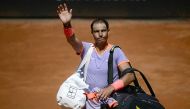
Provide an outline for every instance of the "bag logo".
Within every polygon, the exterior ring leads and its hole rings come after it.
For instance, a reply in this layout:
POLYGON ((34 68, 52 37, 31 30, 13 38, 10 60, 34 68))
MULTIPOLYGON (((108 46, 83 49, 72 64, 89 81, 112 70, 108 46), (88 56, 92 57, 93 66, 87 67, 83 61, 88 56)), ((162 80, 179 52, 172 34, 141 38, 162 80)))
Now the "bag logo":
POLYGON ((137 105, 136 108, 136 109, 140 109, 137 105))
POLYGON ((67 94, 67 97, 73 99, 75 98, 77 92, 77 88, 72 86, 71 87, 70 85, 69 90, 67 94))

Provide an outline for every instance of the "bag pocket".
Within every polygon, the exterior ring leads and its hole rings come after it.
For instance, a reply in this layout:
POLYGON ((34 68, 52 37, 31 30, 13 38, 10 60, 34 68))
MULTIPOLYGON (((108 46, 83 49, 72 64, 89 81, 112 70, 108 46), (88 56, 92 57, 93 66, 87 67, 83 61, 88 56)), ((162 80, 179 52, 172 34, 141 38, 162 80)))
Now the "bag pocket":
POLYGON ((164 107, 159 103, 158 99, 152 96, 145 93, 142 89, 135 86, 132 86, 130 85, 121 90, 116 92, 113 94, 113 98, 118 101, 119 104, 116 109, 164 109, 164 107))
POLYGON ((158 99, 152 96, 145 93, 137 93, 138 94, 134 96, 137 97, 135 99, 135 103, 138 107, 139 106, 140 109, 165 109, 160 103, 158 99))

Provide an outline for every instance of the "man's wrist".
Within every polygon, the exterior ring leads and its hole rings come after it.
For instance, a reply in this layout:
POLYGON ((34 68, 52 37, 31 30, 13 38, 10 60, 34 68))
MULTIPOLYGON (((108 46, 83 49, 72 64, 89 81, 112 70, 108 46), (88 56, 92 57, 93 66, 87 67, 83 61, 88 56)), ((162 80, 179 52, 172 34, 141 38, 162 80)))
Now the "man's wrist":
POLYGON ((67 38, 69 38, 74 35, 74 31, 71 25, 71 22, 70 21, 66 23, 63 23, 64 29, 64 34, 65 34, 67 38))
POLYGON ((64 28, 64 33, 67 38, 69 38, 73 36, 74 35, 74 31, 73 28, 64 28))
POLYGON ((116 91, 123 88, 124 86, 124 81, 120 79, 117 80, 113 83, 110 85, 113 86, 114 90, 115 91, 116 91))
POLYGON ((71 23, 70 21, 66 23, 63 23, 63 25, 65 29, 68 28, 72 28, 71 23))

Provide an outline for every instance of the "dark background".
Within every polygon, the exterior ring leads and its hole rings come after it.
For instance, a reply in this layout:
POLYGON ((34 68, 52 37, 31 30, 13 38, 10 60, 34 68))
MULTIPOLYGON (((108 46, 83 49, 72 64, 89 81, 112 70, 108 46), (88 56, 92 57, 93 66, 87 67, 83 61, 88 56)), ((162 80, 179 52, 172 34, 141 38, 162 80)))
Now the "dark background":
POLYGON ((0 18, 53 18, 57 17, 56 9, 58 4, 61 3, 66 2, 73 10, 73 17, 78 18, 90 18, 95 16, 98 17, 120 18, 189 18, 190 16, 190 1, 188 0, 1 0, 0 5, 0 18))

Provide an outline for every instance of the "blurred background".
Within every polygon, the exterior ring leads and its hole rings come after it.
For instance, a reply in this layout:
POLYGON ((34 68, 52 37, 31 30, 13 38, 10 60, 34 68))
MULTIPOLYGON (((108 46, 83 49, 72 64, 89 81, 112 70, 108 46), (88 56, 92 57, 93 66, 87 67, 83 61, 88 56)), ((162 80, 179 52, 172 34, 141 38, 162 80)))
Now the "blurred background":
MULTIPOLYGON (((190 108, 190 86, 190 28, 190 0, 63 0, 1 0, 0 5, 0 109, 60 109, 56 101, 56 94, 62 82, 70 75, 74 72, 80 62, 80 58, 75 53, 72 48, 67 42, 63 32, 63 26, 57 15, 56 10, 58 4, 66 2, 69 8, 73 8, 73 16, 72 25, 78 38, 84 41, 93 42, 90 31, 90 25, 93 19, 97 17, 102 17, 107 18, 110 24, 109 41, 112 44, 119 45, 126 54, 133 66, 145 73, 155 92, 157 97, 164 106, 168 109, 186 109, 190 108)), ((147 89, 142 81, 141 84, 147 92, 147 89)))
POLYGON ((55 12, 55 10, 58 4, 65 2, 71 7, 73 8, 74 17, 80 17, 87 18, 96 16, 116 18, 120 17, 121 18, 172 18, 174 17, 179 18, 183 18, 190 17, 190 1, 188 0, 1 0, 0 7, 0 17, 19 18, 19 17, 26 18, 30 17, 35 18, 54 18, 57 16, 55 12))

